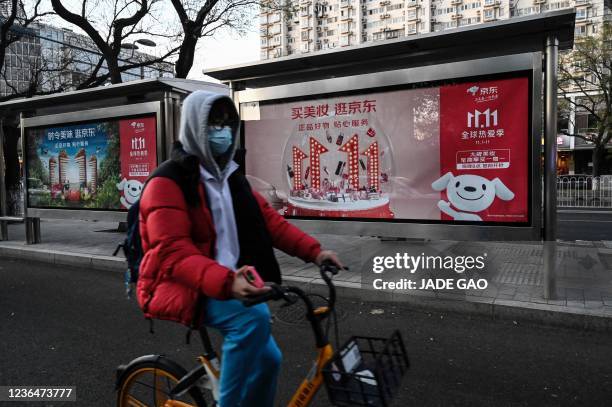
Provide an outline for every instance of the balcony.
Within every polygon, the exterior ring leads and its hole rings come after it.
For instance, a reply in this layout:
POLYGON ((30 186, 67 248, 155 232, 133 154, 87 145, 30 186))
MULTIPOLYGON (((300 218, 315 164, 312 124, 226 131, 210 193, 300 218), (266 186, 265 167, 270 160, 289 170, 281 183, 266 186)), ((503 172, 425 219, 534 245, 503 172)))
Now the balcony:
POLYGON ((341 8, 352 8, 352 2, 347 0, 341 0, 340 5, 341 8))
POLYGON ((458 13, 454 14, 450 17, 454 20, 458 20, 462 18, 463 16, 462 14, 458 13))
MULTIPOLYGON (((418 7, 416 8, 420 7, 420 5, 417 1, 410 1, 406 3, 406 7, 409 8, 418 7)), ((435 5, 432 5, 432 7, 435 7, 435 5)))
POLYGON ((380 17, 381 20, 389 19, 391 16, 391 15, 387 13, 385 14, 381 14, 380 17))
POLYGON ((389 0, 382 0, 384 1, 380 1, 379 5, 382 6, 386 6, 391 4, 391 1, 389 0))
POLYGON ((533 0, 533 4, 535 5, 544 4, 548 1, 546 0, 533 0))
POLYGON ((463 0, 452 0, 451 3, 451 5, 455 6, 460 5, 463 3, 463 0))
POLYGON ((408 14, 406 17, 406 21, 411 22, 418 22, 419 20, 419 19, 416 13, 412 14, 408 14))

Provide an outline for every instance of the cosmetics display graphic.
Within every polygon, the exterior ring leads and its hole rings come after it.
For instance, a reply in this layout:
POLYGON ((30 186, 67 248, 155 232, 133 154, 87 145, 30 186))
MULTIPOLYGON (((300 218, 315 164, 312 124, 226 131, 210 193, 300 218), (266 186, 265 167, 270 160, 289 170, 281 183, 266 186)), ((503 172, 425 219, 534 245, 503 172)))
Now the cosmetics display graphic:
POLYGON ((266 104, 259 107, 259 115, 245 123, 246 169, 254 187, 268 198, 279 212, 290 217, 340 219, 346 220, 375 219, 394 221, 495 222, 528 224, 529 220, 529 165, 530 160, 529 81, 524 76, 440 85, 427 88, 398 90, 266 104))
POLYGON ((374 116, 366 114, 352 119, 368 125, 347 129, 337 129, 314 125, 314 131, 302 131, 296 126, 286 143, 283 155, 283 167, 289 195, 284 215, 294 216, 384 218, 394 218, 389 201, 392 186, 389 180, 394 171, 390 143, 374 116))

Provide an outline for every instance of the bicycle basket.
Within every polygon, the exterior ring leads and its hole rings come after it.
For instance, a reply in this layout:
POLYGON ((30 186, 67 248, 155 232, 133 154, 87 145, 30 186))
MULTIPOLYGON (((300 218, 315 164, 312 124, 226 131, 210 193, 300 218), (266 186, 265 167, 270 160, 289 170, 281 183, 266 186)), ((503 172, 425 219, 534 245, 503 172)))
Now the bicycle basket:
POLYGON ((331 403, 338 406, 374 406, 387 407, 400 385, 403 377, 409 368, 409 360, 400 334, 397 330, 388 338, 380 338, 353 336, 334 354, 332 358, 324 367, 322 372, 331 403))

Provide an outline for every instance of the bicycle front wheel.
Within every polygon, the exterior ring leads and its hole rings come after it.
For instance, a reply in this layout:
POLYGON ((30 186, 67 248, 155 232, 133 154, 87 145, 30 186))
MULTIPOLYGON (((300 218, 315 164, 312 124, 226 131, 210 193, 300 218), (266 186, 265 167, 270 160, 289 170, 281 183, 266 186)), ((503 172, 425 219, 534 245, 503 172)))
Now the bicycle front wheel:
MULTIPOLYGON (((170 398, 170 392, 182 377, 187 374, 186 370, 171 360, 161 356, 148 356, 132 362, 122 374, 117 385, 117 407, 163 407, 170 398)), ((182 396, 173 399, 194 407, 209 407, 215 405, 210 392, 203 395, 199 387, 192 387, 187 393, 182 396)))

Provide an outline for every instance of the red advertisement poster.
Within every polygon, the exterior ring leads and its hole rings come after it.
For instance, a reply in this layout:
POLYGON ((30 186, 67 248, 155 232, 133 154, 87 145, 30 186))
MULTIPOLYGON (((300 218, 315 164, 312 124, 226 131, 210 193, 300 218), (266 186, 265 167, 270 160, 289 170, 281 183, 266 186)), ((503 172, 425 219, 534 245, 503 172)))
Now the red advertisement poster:
POLYGON ((528 222, 529 194, 529 79, 517 78, 481 81, 425 88, 378 92, 251 106, 245 119, 246 171, 252 186, 267 197, 283 216, 362 219, 360 218, 524 223, 528 222))
POLYGON ((432 183, 432 188, 442 194, 438 205, 444 220, 487 221, 504 222, 526 222, 528 218, 528 138, 528 80, 523 78, 474 82, 440 87, 440 178, 432 183))
POLYGON ((121 205, 127 209, 139 199, 144 182, 157 165, 156 142, 156 121, 154 117, 124 119, 119 122, 120 140, 121 181, 117 186, 121 192, 121 205))

